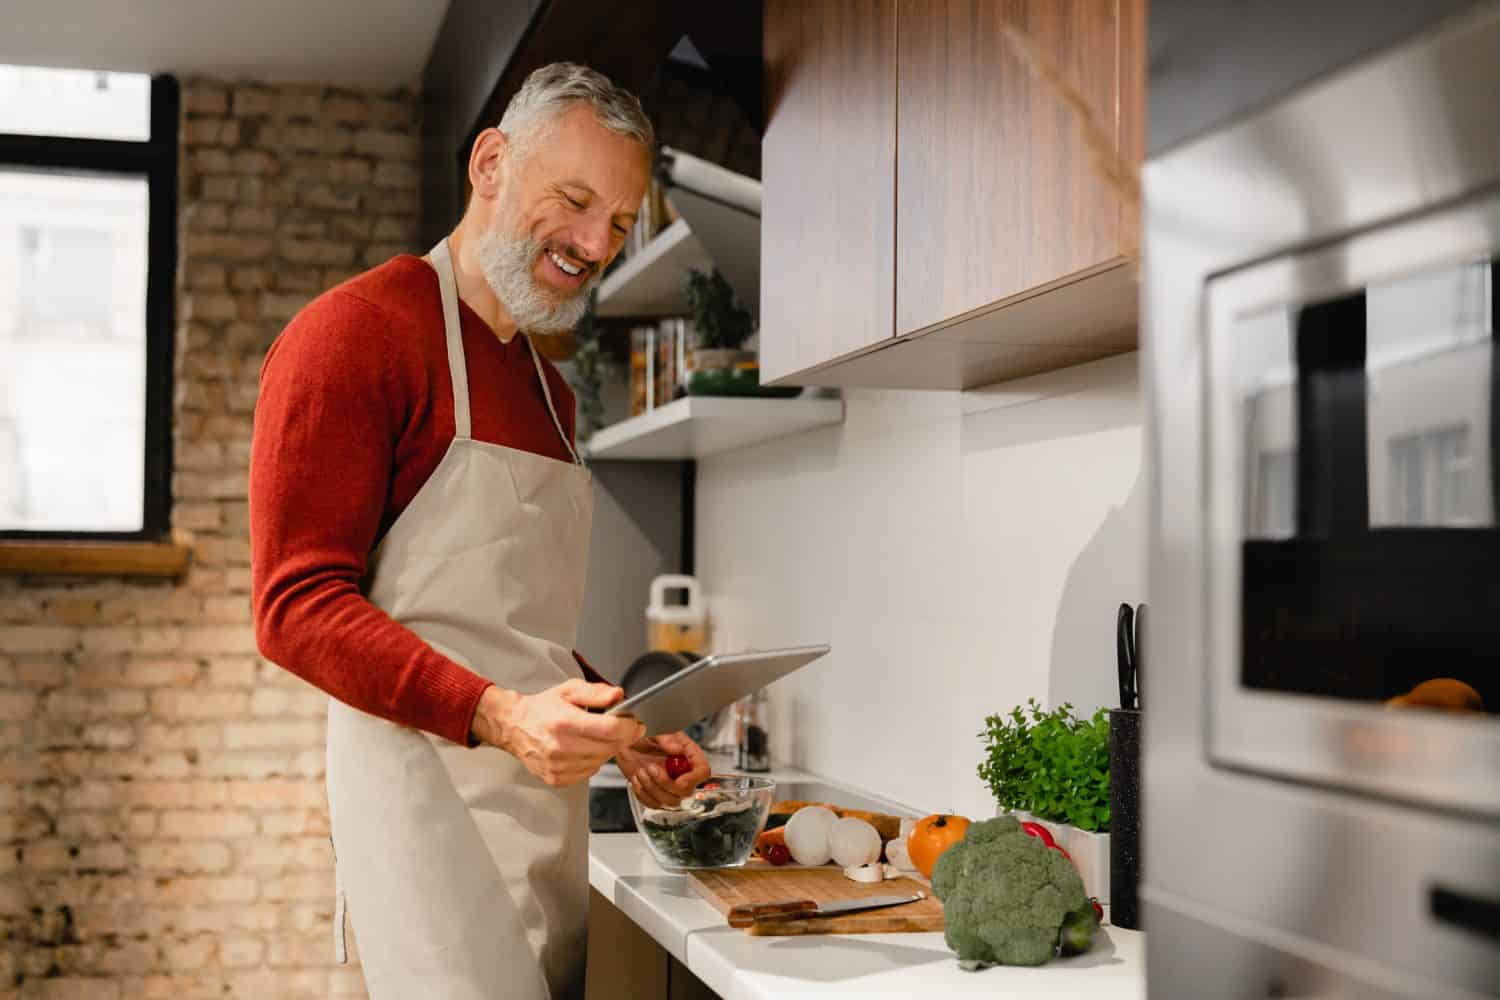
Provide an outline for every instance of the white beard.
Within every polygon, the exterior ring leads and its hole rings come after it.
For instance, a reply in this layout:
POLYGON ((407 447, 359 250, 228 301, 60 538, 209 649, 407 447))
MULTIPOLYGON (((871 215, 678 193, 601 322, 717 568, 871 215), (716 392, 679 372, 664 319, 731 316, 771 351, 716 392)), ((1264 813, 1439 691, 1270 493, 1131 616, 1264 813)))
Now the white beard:
POLYGON ((576 292, 559 297, 558 293, 541 285, 532 271, 546 244, 531 237, 507 232, 502 222, 484 233, 476 243, 476 253, 484 275, 493 292, 505 307, 519 330, 531 334, 559 334, 573 329, 586 311, 590 292, 599 281, 599 271, 595 271, 576 292))

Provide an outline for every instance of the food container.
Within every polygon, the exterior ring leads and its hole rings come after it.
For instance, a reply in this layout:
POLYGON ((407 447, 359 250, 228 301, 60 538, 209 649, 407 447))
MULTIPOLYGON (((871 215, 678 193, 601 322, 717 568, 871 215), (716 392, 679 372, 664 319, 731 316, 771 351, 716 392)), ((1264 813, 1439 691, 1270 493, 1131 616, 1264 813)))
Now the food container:
POLYGON ((666 575, 653 578, 646 614, 646 649, 702 655, 707 653, 709 636, 707 612, 698 582, 694 577, 681 575, 666 575), (680 589, 686 592, 686 603, 681 605, 668 605, 666 596, 668 589, 680 589))
POLYGON ((657 809, 644 806, 630 789, 630 805, 638 828, 659 865, 669 871, 740 867, 750 858, 757 837, 764 827, 773 799, 774 782, 769 778, 732 774, 714 775, 674 809, 657 809))

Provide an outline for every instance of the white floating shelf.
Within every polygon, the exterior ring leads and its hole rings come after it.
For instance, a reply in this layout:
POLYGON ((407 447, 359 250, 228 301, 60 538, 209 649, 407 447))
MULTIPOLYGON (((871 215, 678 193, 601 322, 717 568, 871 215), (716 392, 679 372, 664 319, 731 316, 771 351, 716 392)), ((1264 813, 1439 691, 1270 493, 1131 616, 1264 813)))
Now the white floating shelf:
POLYGON ((595 314, 602 317, 619 317, 685 315, 689 310, 685 289, 689 269, 707 271, 713 269, 713 260, 683 219, 678 219, 654 238, 640 251, 628 259, 600 284, 595 314))
POLYGON ((770 398, 689 396, 595 432, 587 447, 588 458, 615 460, 680 460, 701 458, 843 421, 844 401, 836 398, 770 398))

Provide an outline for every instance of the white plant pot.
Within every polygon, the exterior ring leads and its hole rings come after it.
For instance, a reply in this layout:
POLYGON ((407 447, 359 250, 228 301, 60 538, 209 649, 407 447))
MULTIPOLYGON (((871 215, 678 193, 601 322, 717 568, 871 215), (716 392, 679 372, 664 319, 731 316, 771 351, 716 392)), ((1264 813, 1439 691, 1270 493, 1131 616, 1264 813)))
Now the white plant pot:
MULTIPOLYGON (((1083 881, 1086 893, 1106 906, 1110 900, 1110 834, 1086 831, 1067 824, 1040 819, 1026 812, 1017 810, 1009 813, 1019 820, 1035 822, 1044 827, 1052 834, 1057 844, 1069 853, 1083 881)), ((1006 815, 1006 810, 998 809, 996 815, 1006 815)))

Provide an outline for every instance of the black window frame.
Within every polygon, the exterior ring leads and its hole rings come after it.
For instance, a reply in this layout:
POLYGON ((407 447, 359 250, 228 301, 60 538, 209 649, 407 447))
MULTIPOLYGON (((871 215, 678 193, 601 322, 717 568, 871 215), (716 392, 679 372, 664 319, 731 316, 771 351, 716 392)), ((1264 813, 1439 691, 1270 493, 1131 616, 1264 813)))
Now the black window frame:
POLYGON ((180 86, 172 75, 152 75, 150 82, 150 129, 147 141, 0 133, 0 170, 16 168, 75 176, 126 176, 148 180, 147 291, 145 309, 146 380, 142 527, 133 531, 61 531, 0 529, 0 541, 131 541, 160 542, 169 540, 172 499, 172 418, 175 342, 175 286, 178 244, 178 231, 180 86))

